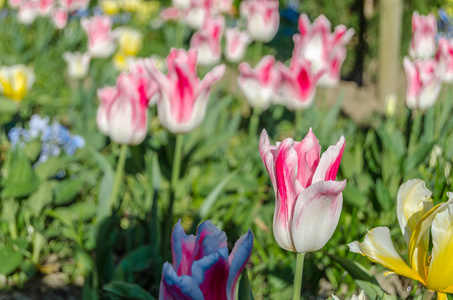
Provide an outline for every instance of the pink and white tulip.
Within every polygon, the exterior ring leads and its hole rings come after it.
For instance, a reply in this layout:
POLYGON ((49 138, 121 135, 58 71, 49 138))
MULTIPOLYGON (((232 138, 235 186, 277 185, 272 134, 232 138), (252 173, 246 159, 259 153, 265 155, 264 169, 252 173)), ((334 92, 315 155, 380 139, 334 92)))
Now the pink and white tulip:
POLYGON ((37 1, 37 9, 39 14, 43 16, 45 16, 50 15, 54 7, 55 1, 56 0, 41 0, 37 1))
POLYGON ((60 9, 55 9, 52 13, 52 19, 54 24, 57 29, 61 29, 65 27, 67 23, 68 18, 68 14, 67 11, 60 9))
POLYGON ((346 180, 340 181, 335 181, 336 176, 345 146, 345 140, 343 135, 336 145, 329 147, 320 158, 321 148, 319 142, 311 129, 301 142, 293 141, 290 137, 271 146, 267 132, 264 129, 261 135, 259 149, 261 157, 269 174, 274 188, 276 203, 274 214, 273 228, 274 238, 283 249, 300 253, 312 252, 321 249, 331 237, 338 223, 341 212, 343 199, 342 192, 346 185, 346 180))
POLYGON ((435 39, 437 32, 437 25, 436 19, 431 13, 427 16, 420 16, 418 12, 414 12, 412 18, 412 37, 409 50, 409 55, 413 58, 425 59, 434 56, 436 49, 436 43, 435 39))
POLYGON ((198 65, 209 66, 218 63, 221 59, 221 39, 223 31, 224 25, 224 18, 221 16, 214 18, 209 17, 205 21, 202 26, 200 30, 193 35, 190 42, 191 49, 196 50, 198 54, 197 61, 198 65))
POLYGON ((195 30, 199 30, 203 25, 206 19, 212 16, 213 2, 215 0, 191 0, 188 8, 184 10, 184 23, 188 25, 191 28, 195 30))
POLYGON ((35 2, 23 2, 20 6, 17 16, 18 21, 23 24, 28 25, 32 24, 38 15, 37 3, 35 2))
POLYGON ((70 13, 71 13, 77 10, 83 10, 87 9, 90 2, 90 0, 60 0, 60 4, 61 8, 70 13))
POLYGON ((226 45, 224 51, 225 57, 228 61, 237 63, 242 60, 246 52, 248 46, 252 40, 247 32, 242 32, 236 27, 226 29, 225 33, 226 45))
POLYGON ((435 60, 432 59, 428 60, 418 60, 412 63, 409 58, 405 57, 404 62, 404 66, 406 73, 407 82, 406 101, 407 106, 412 109, 419 109, 424 110, 434 105, 440 93, 442 84, 436 73, 436 69, 437 65, 435 60))
POLYGON ((239 70, 241 74, 238 79, 238 84, 241 90, 250 104, 251 106, 259 108, 261 110, 267 110, 273 101, 277 98, 280 79, 280 74, 277 69, 275 63, 275 58, 269 55, 262 58, 254 70, 252 69, 248 63, 241 63, 239 66, 239 70))
POLYGON ((95 16, 89 19, 85 18, 81 18, 81 24, 88 36, 88 50, 92 57, 104 58, 108 57, 114 53, 116 47, 113 33, 111 32, 111 28, 112 22, 109 17, 105 16, 95 16))
POLYGON ((293 56, 298 56, 311 62, 311 67, 314 72, 318 72, 324 69, 324 73, 317 84, 324 86, 332 86, 337 84, 340 78, 340 72, 342 64, 346 56, 346 51, 345 46, 351 39, 354 34, 354 29, 348 29, 343 25, 339 25, 335 27, 335 31, 331 34, 331 22, 322 14, 311 24, 307 14, 301 14, 299 18, 299 26, 300 34, 295 34, 293 37, 295 45, 293 56))
POLYGON ((142 81, 134 74, 121 73, 117 80, 116 87, 106 87, 98 90, 98 96, 101 101, 97 114, 97 125, 99 130, 104 134, 108 136, 114 141, 121 144, 135 145, 139 144, 145 139, 147 132, 148 109, 149 95, 146 91, 142 81))
POLYGON ((279 62, 278 67, 281 74, 281 79, 280 90, 283 104, 290 110, 297 110, 307 108, 312 104, 315 95, 317 82, 323 74, 323 70, 316 73, 312 70, 311 63, 296 56, 292 57, 290 68, 287 68, 286 66, 279 62))
POLYGON ((453 83, 453 40, 449 40, 445 38, 441 38, 438 43, 438 48, 436 53, 436 57, 437 65, 436 72, 439 78, 444 82, 453 83))
POLYGON ((241 2, 240 11, 241 16, 246 19, 246 24, 247 30, 253 40, 261 42, 269 42, 274 38, 278 30, 280 18, 279 13, 279 2, 276 0, 246 0, 241 2))
POLYGON ((196 72, 196 67, 197 53, 192 50, 187 51, 180 49, 172 49, 167 59, 167 63, 168 71, 167 75, 162 74, 149 59, 147 62, 147 68, 150 76, 155 79, 159 87, 159 91, 160 95, 157 104, 158 116, 162 125, 170 131, 174 133, 182 133, 190 131, 201 124, 205 115, 211 86, 223 76, 225 71, 225 66, 221 64, 206 74, 203 80, 199 79, 196 72))

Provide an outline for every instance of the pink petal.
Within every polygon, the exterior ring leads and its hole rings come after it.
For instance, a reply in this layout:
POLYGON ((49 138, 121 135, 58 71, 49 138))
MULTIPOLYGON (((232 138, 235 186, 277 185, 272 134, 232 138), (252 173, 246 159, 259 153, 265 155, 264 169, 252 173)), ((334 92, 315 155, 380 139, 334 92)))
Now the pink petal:
POLYGON ((315 173, 313 177, 312 184, 322 181, 326 181, 335 180, 344 149, 345 145, 345 141, 344 136, 341 136, 339 140, 336 145, 330 147, 325 151, 321 157, 319 164, 315 173))

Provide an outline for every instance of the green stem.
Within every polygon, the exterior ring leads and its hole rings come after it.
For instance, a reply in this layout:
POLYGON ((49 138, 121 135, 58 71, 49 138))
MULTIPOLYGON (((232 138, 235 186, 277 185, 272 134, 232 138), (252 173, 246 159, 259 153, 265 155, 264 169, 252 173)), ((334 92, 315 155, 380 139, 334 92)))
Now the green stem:
POLYGON ((179 22, 177 22, 175 29, 175 41, 174 46, 177 50, 178 49, 183 47, 184 37, 184 25, 183 25, 179 22))
POLYGON ((416 109, 412 110, 412 123, 410 131, 409 143, 408 152, 410 155, 413 151, 414 147, 415 147, 417 142, 420 137, 421 133, 422 119, 422 112, 416 109))
POLYGON ((252 117, 251 115, 249 126, 249 136, 252 137, 256 136, 258 128, 261 112, 259 108, 253 108, 252 117))
POLYGON ((118 194, 125 165, 127 150, 128 146, 126 144, 122 144, 116 170, 113 188, 111 196, 110 205, 113 208, 114 205, 117 201, 118 194))
POLYGON ((171 188, 173 193, 175 193, 176 189, 176 185, 177 185, 180 174, 181 161, 182 143, 182 137, 184 137, 180 134, 179 133, 176 137, 175 147, 173 163, 172 169, 171 188))
POLYGON ((302 132, 303 122, 303 109, 300 109, 295 111, 295 127, 294 138, 298 140, 299 139, 303 137, 298 135, 302 132))
POLYGON ((293 300, 300 300, 302 281, 303 269, 305 253, 298 253, 297 256, 296 268, 294 280, 293 300))
POLYGON ((262 54, 263 43, 258 41, 255 42, 254 50, 254 54, 253 59, 255 63, 258 63, 260 61, 262 54))
POLYGON ((424 293, 421 300, 430 300, 434 294, 436 292, 432 291, 431 291, 427 289, 424 292, 424 293))

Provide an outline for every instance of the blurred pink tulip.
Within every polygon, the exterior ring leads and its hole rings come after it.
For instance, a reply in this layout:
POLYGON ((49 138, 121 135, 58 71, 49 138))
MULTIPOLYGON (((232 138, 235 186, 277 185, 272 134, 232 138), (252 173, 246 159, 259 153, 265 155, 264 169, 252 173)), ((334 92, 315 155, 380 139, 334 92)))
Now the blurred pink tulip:
POLYGON ((407 106, 412 109, 419 109, 423 110, 432 106, 436 101, 440 92, 442 84, 436 73, 436 61, 432 59, 428 60, 416 60, 415 62, 411 62, 409 58, 405 56, 404 62, 404 66, 406 73, 407 80, 406 101, 407 106))
POLYGON ((418 12, 414 12, 412 18, 412 39, 410 44, 409 53, 412 58, 416 58, 425 59, 434 56, 436 49, 436 43, 435 39, 437 32, 437 26, 436 19, 431 13, 427 16, 420 16, 418 12))
POLYGON ((88 51, 92 57, 104 58, 108 57, 114 53, 116 46, 114 40, 114 36, 111 31, 112 22, 109 17, 105 16, 95 16, 91 18, 81 18, 81 25, 87 34, 88 38, 88 51))
POLYGON ((38 2, 37 0, 37 5, 38 13, 43 16, 51 14, 52 11, 55 3, 55 0, 39 0, 38 2))
POLYGON ((246 52, 247 48, 251 41, 250 35, 246 32, 242 32, 236 27, 226 29, 225 34, 226 43, 224 53, 225 57, 228 61, 237 63, 242 60, 246 52))
POLYGON ((280 90, 282 98, 282 102, 289 110, 297 110, 307 108, 313 102, 317 83, 319 79, 323 74, 322 70, 316 73, 312 70, 310 62, 294 55, 289 69, 279 61, 278 65, 281 75, 281 79, 280 90))
POLYGON ((186 51, 182 49, 172 49, 167 59, 167 63, 168 71, 167 75, 162 74, 155 66, 152 61, 148 59, 146 67, 150 76, 155 79, 159 87, 159 98, 157 104, 158 116, 162 125, 170 131, 174 133, 181 133, 191 131, 203 121, 206 111, 210 88, 217 81, 224 75, 225 69, 225 65, 219 65, 205 75, 203 80, 199 79, 196 72, 196 67, 197 53, 193 50, 186 51))
POLYGON ((32 24, 38 15, 37 2, 31 2, 23 1, 20 5, 17 16, 17 20, 21 23, 27 25, 32 24))
POLYGON ((182 15, 182 11, 180 8, 174 7, 170 7, 162 10, 160 15, 163 20, 166 21, 176 21, 180 19, 182 15))
POLYGON ((322 14, 311 24, 307 14, 301 14, 299 18, 299 26, 300 34, 295 34, 293 37, 295 45, 293 56, 298 56, 311 62, 312 71, 316 72, 324 70, 324 74, 319 80, 318 85, 327 86, 332 86, 337 84, 340 78, 340 72, 342 64, 346 56, 346 51, 345 46, 351 39, 354 34, 354 29, 348 29, 343 25, 336 26, 334 33, 331 33, 331 22, 322 14))
POLYGON ((52 19, 54 24, 56 28, 61 29, 65 27, 67 23, 68 15, 69 14, 65 11, 60 9, 55 9, 52 13, 52 19))
POLYGON ((8 3, 11 8, 18 8, 26 1, 24 0, 8 0, 8 3))
POLYGON ((191 28, 195 30, 199 30, 202 26, 207 18, 212 17, 213 1, 215 0, 191 0, 188 8, 184 10, 184 22, 191 28))
POLYGON ((90 2, 90 0, 60 0, 60 5, 62 9, 70 13, 71 13, 77 10, 82 10, 87 9, 90 2))
POLYGON ((289 138, 270 146, 268 134, 264 129, 261 135, 259 149, 261 157, 272 181, 276 201, 273 225, 274 238, 283 249, 300 253, 312 252, 320 249, 326 244, 332 235, 338 223, 342 207, 342 192, 346 185, 346 180, 340 181, 335 181, 336 176, 345 146, 345 140, 342 135, 336 145, 330 147, 320 156, 321 148, 319 142, 311 129, 301 142, 296 142, 289 138))
POLYGON ((436 54, 436 59, 437 65, 436 72, 438 77, 444 82, 453 83, 453 40, 449 40, 445 38, 441 38, 438 43, 438 48, 436 54))
POLYGON ((280 18, 278 8, 280 3, 276 0, 246 0, 241 2, 240 11, 241 16, 246 19, 247 25, 247 30, 253 40, 261 42, 269 42, 274 38, 278 30, 280 18))
POLYGON ((262 58, 254 70, 252 69, 248 63, 241 63, 239 66, 239 70, 241 74, 238 79, 238 83, 241 90, 250 104, 251 106, 259 108, 261 110, 267 110, 277 96, 280 79, 280 74, 275 65, 275 58, 269 55, 262 58))
POLYGON ((100 132, 108 136, 114 141, 121 144, 135 145, 139 144, 145 139, 147 131, 148 103, 150 98, 143 80, 138 76, 132 73, 130 74, 123 73, 118 76, 116 87, 106 87, 98 90, 98 96, 101 101, 97 114, 97 124, 100 132))
POLYGON ((221 16, 219 16, 214 18, 208 17, 203 24, 200 30, 193 35, 191 39, 190 44, 191 49, 196 50, 198 54, 197 58, 197 62, 199 65, 208 66, 218 63, 221 59, 221 38, 223 33, 224 23, 224 18, 221 16))

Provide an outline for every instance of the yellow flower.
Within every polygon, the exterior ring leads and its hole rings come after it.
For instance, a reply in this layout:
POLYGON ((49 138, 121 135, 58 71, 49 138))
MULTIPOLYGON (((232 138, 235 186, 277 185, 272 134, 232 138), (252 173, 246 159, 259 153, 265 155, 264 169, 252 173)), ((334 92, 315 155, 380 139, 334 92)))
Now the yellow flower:
POLYGON ((160 2, 158 1, 141 1, 138 8, 137 7, 136 14, 137 20, 142 23, 145 23, 150 21, 151 17, 157 13, 160 7, 160 2))
POLYGON ((16 66, 4 67, 0 67, 0 92, 2 92, 4 96, 18 102, 22 100, 25 96, 31 87, 35 80, 35 76, 32 69, 23 65, 14 65, 16 66))
POLYGON ((100 1, 100 6, 105 15, 115 15, 119 13, 120 8, 120 4, 118 0, 104 0, 100 1))
POLYGON ((409 249, 409 266, 400 256, 394 248, 388 227, 378 227, 371 230, 366 235, 362 243, 356 241, 348 245, 351 251, 361 254, 391 270, 388 274, 395 273, 421 282, 428 290, 438 292, 438 299, 447 300, 446 293, 453 293, 453 256, 453 193, 447 193, 449 200, 433 207, 433 202, 430 191, 426 188, 425 184, 422 180, 416 179, 405 183, 400 187, 397 198, 397 212, 399 224, 409 249), (432 250, 429 254, 430 230, 431 228, 432 250))
POLYGON ((142 1, 138 0, 122 0, 121 2, 121 6, 124 11, 129 12, 136 12, 139 8, 141 4, 142 1))
POLYGON ((117 37, 119 49, 118 48, 119 52, 127 56, 136 56, 140 50, 142 46, 143 37, 140 31, 131 28, 125 27, 120 27, 114 30, 117 37))

